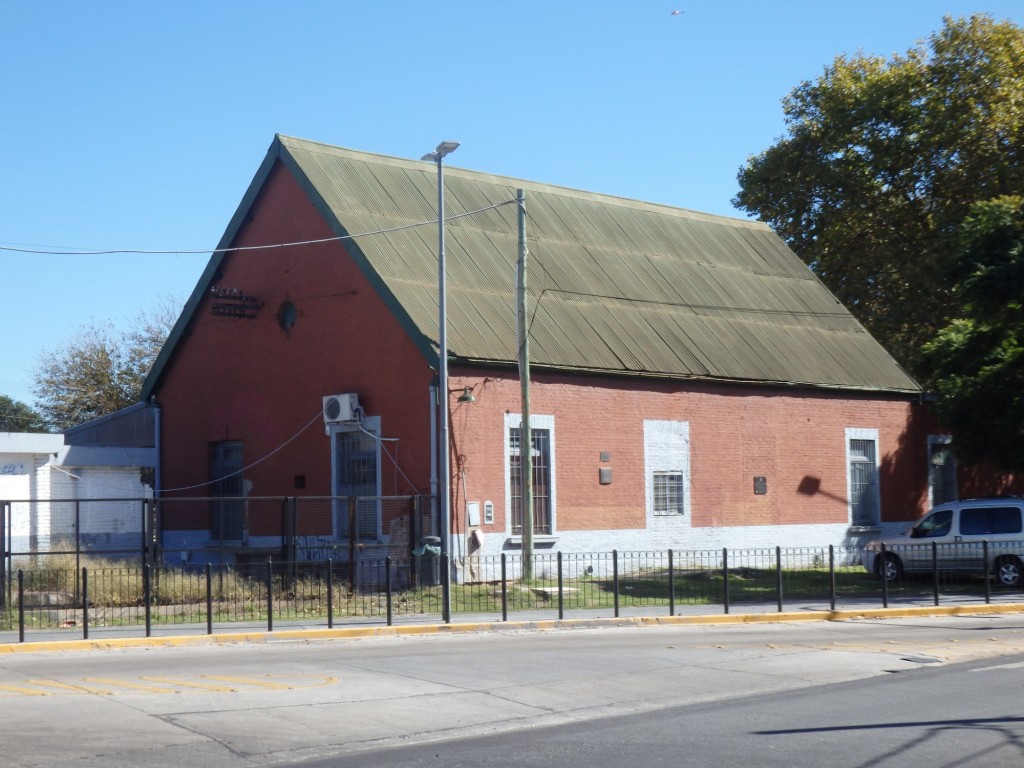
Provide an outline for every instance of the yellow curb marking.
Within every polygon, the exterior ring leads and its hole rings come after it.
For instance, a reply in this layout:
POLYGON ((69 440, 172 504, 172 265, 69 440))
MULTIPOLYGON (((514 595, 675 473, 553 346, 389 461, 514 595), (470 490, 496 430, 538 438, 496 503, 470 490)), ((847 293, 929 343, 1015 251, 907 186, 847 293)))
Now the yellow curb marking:
POLYGON ((945 606, 911 606, 900 608, 859 608, 785 613, 654 616, 623 618, 598 617, 559 620, 501 621, 440 625, 402 625, 383 627, 354 627, 231 633, 212 635, 185 635, 147 638, 135 637, 92 640, 40 641, 22 643, 0 643, 0 654, 95 650, 141 647, 177 647, 203 645, 219 645, 248 642, 257 643, 303 639, 307 640, 340 639, 495 631, 554 630, 567 628, 666 625, 705 625, 856 620, 878 620, 927 616, 982 616, 1024 612, 1024 603, 945 606))

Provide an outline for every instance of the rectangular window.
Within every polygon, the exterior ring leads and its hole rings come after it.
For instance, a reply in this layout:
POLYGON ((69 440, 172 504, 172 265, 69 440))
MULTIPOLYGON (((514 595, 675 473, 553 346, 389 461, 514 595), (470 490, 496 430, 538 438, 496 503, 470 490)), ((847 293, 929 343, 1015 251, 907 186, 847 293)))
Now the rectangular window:
POLYGON ((351 537, 360 540, 379 540, 381 536, 381 483, 379 434, 379 417, 365 417, 359 430, 343 424, 332 425, 333 451, 333 479, 338 537, 343 539, 351 537), (348 504, 348 498, 355 498, 354 507, 348 504))
POLYGON ((221 441, 209 444, 208 461, 210 484, 210 495, 217 498, 211 502, 210 515, 210 527, 212 538, 219 541, 242 541, 245 534, 243 478, 243 445, 241 441, 221 441))
POLYGON ((880 523, 880 502, 877 465, 877 443, 878 439, 877 430, 847 429, 847 457, 850 524, 856 527, 874 527, 880 523))
POLYGON ((644 420, 644 447, 646 506, 648 516, 662 518, 685 516, 690 506, 689 493, 690 477, 689 454, 689 423, 684 421, 644 420))
POLYGON ((928 435, 929 506, 932 507, 958 499, 956 460, 952 448, 952 441, 950 436, 938 435, 928 435))
MULTIPOLYGON (((556 504, 555 481, 554 420, 552 416, 532 416, 531 421, 532 462, 533 534, 538 535, 553 535, 555 531, 555 510, 556 504)), ((515 414, 505 414, 506 485, 510 531, 514 535, 522 535, 523 523, 523 482, 521 417, 515 414)))
POLYGON ((658 471, 653 474, 653 515, 678 515, 683 514, 685 510, 683 500, 683 472, 672 472, 658 471))

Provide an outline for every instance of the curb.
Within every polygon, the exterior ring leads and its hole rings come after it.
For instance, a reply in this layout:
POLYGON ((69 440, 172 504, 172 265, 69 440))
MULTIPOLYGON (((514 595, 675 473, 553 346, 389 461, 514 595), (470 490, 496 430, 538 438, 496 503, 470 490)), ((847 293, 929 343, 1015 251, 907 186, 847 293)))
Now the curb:
POLYGON ((216 634, 39 641, 19 643, 0 643, 0 656, 10 654, 123 649, 142 647, 152 648, 307 640, 348 639, 505 631, 543 631, 605 627, 715 625, 824 621, 840 621, 856 619, 894 619, 924 616, 955 616, 1024 613, 1024 604, 988 604, 983 606, 934 606, 745 614, 717 614, 713 615, 559 619, 389 626, 331 628, 270 631, 231 632, 216 634))

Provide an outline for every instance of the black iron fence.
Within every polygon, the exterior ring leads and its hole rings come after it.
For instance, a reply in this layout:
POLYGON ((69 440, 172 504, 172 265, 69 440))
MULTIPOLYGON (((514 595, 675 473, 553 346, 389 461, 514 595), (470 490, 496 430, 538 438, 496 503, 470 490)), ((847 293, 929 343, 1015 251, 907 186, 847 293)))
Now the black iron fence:
POLYGON ((267 556, 295 562, 353 559, 358 549, 380 550, 379 542, 388 540, 388 555, 405 556, 433 531, 430 497, 419 496, 392 497, 219 497, 181 498, 0 500, 0 552, 6 560, 31 556, 39 562, 44 558, 88 555, 138 560, 139 564, 240 563, 265 560, 267 556))
MULTIPOLYGON (((1011 543, 982 544, 974 568, 943 569, 943 557, 973 552, 973 547, 924 545, 933 566, 880 578, 863 565, 861 549, 834 547, 534 554, 531 580, 522 580, 523 556, 516 554, 478 558, 467 583, 465 565, 427 551, 420 555, 341 562, 333 560, 277 561, 271 557, 242 565, 205 563, 200 566, 124 565, 87 557, 84 565, 17 561, 0 614, 0 630, 17 631, 19 641, 41 630, 64 629, 88 639, 90 629, 112 627, 127 634, 179 631, 214 633, 215 629, 253 621, 270 632, 283 625, 332 627, 339 624, 480 620, 505 621, 516 614, 561 619, 575 616, 672 615, 691 613, 784 611, 790 608, 885 607, 895 602, 913 604, 1024 602, 1021 583, 1007 584, 991 566, 1014 551, 1011 543), (452 575, 446 613, 443 574, 452 575)), ((885 553, 909 555, 908 549, 889 548, 885 553)))

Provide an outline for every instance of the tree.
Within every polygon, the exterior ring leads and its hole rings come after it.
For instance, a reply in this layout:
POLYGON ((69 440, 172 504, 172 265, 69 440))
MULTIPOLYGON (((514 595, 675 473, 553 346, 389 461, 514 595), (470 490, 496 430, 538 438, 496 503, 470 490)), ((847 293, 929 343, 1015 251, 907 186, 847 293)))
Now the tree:
POLYGON ((917 375, 920 346, 946 325, 957 305, 948 272, 957 260, 960 226, 975 201, 1024 192, 1024 28, 980 14, 964 21, 945 18, 943 28, 924 45, 887 60, 872 56, 838 57, 815 82, 802 82, 783 102, 788 134, 762 154, 750 158, 738 175, 741 190, 734 204, 768 223, 891 353, 917 375))
POLYGON ((962 314, 924 346, 922 363, 932 378, 939 396, 938 411, 944 425, 953 432, 956 454, 967 462, 985 462, 998 469, 1010 472, 1024 472, 1024 198, 1017 195, 977 204, 964 227, 964 250, 956 272, 962 277, 957 286, 963 301, 962 314))
POLYGON ((127 331, 117 332, 112 325, 90 324, 79 329, 61 349, 44 358, 35 376, 35 392, 38 406, 48 421, 58 429, 64 429, 109 414, 138 402, 144 381, 171 329, 178 313, 178 303, 164 298, 158 305, 139 314, 127 331))
POLYGON ((48 432, 49 430, 41 415, 27 405, 4 395, 0 395, 0 432, 22 432, 39 433, 48 432))

